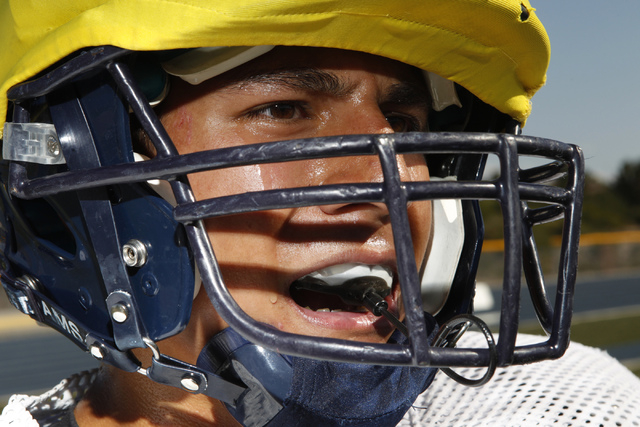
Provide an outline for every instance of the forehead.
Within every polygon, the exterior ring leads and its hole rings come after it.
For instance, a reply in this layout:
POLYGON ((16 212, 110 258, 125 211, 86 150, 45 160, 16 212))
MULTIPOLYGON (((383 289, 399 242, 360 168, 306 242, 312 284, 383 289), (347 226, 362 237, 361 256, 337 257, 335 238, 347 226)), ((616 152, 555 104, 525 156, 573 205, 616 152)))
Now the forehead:
POLYGON ((253 79, 257 76, 288 70, 307 69, 316 69, 331 72, 339 76, 346 75, 346 72, 367 73, 374 74, 380 78, 384 78, 424 85, 424 78, 422 72, 416 68, 395 60, 361 52, 327 48, 305 47, 290 47, 280 46, 267 53, 251 61, 212 79, 210 86, 225 86, 253 79))

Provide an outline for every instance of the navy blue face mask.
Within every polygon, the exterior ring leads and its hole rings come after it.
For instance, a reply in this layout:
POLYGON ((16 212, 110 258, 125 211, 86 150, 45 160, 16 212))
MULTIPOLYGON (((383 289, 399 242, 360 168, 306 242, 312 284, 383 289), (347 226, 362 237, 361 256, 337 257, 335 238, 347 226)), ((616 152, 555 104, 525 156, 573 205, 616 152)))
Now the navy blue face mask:
MULTIPOLYGON (((419 394, 429 386, 435 375, 437 368, 370 365, 327 361, 282 355, 248 342, 229 327, 216 335, 201 352, 197 365, 226 379, 248 387, 236 401, 234 406, 227 404, 227 408, 238 421, 247 427, 272 426, 395 426, 402 418, 419 394)), ((425 314, 431 341, 437 330, 435 320, 430 315, 425 314)), ((396 331, 390 340, 402 344, 407 339, 396 331)))

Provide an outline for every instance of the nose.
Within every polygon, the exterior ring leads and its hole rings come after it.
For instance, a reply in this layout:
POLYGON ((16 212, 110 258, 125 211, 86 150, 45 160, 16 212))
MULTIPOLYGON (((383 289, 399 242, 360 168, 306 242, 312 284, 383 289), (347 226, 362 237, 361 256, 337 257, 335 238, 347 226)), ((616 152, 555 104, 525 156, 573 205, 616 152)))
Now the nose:
MULTIPOLYGON (((374 155, 369 156, 345 157, 329 160, 334 164, 327 176, 321 185, 356 183, 381 183, 384 179, 381 166, 378 157, 374 155)), ((345 203, 326 205, 320 206, 321 211, 328 215, 338 215, 344 213, 351 213, 356 210, 361 209, 365 209, 376 210, 386 215, 388 213, 386 204, 382 202, 368 202, 364 203, 352 202, 345 202, 345 203)), ((409 162, 412 162, 405 156, 396 156, 396 163, 401 181, 422 180, 429 179, 424 165, 424 172, 420 171, 422 176, 413 176, 417 173, 411 173, 409 162)), ((421 163, 424 164, 424 160, 417 160, 421 163)))
MULTIPOLYGON (((341 184, 352 183, 374 183, 383 181, 382 169, 376 156, 359 156, 357 157, 345 157, 329 160, 331 165, 327 168, 328 173, 321 185, 341 184)), ((350 213, 359 208, 368 207, 380 211, 380 214, 386 214, 386 204, 379 202, 358 203, 354 202, 339 203, 341 204, 324 205, 320 206, 321 211, 328 215, 339 215, 345 213, 350 213)))
MULTIPOLYGON (((384 177, 378 156, 374 155, 342 157, 326 160, 326 173, 321 185, 353 183, 378 183, 383 182, 384 177)), ((394 132, 381 111, 376 106, 369 109, 361 108, 354 111, 335 124, 330 132, 335 135, 356 134, 393 134, 394 132)), ((329 216, 368 210, 379 215, 388 215, 387 206, 381 202, 355 203, 353 201, 339 204, 325 205, 320 207, 321 211, 329 216)), ((397 167, 401 180, 411 180, 411 174, 405 156, 396 156, 397 167)))
POLYGON ((334 113, 323 132, 326 136, 335 135, 358 134, 390 134, 395 132, 380 109, 376 102, 372 101, 359 101, 361 102, 344 103, 347 105, 342 105, 334 113))

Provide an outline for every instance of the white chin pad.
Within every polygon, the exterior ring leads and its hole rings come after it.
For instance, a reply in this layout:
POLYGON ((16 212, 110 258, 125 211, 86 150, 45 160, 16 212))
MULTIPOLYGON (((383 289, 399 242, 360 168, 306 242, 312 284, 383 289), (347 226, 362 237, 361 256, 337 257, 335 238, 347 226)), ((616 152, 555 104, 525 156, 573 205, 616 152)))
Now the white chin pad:
MULTIPOLYGON (((462 206, 459 199, 437 199, 432 202, 433 227, 432 246, 422 275, 421 288, 424 310, 429 313, 435 315, 443 306, 448 296, 459 261, 464 241, 464 226, 462 218, 462 206)), ((432 177, 432 180, 440 179, 432 177)), ((453 176, 447 179, 455 179, 453 176)))

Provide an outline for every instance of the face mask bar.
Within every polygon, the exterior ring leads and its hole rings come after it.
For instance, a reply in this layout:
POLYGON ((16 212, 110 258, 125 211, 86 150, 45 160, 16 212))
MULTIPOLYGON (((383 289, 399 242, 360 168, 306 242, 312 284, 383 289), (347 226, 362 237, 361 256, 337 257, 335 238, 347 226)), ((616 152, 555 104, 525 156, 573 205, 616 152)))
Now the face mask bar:
POLYGON ((179 155, 124 64, 114 61, 124 51, 114 48, 101 48, 100 55, 73 60, 66 65, 72 72, 55 71, 36 81, 22 85, 10 91, 9 96, 16 104, 14 119, 28 121, 28 115, 20 113, 20 102, 41 95, 100 64, 109 71, 158 151, 158 155, 150 161, 70 171, 29 180, 24 167, 13 161, 10 168, 9 187, 14 197, 31 199, 66 191, 78 191, 153 179, 169 179, 176 198, 175 219, 183 223, 207 291, 216 310, 241 335, 265 347, 289 354, 335 360, 391 365, 438 366, 490 366, 492 362, 488 349, 435 347, 428 343, 406 207, 408 202, 441 198, 464 199, 497 199, 501 203, 505 232, 505 260, 500 335, 497 345, 498 365, 522 364, 561 356, 568 344, 573 292, 575 283, 583 180, 583 157, 578 147, 540 138, 500 134, 442 133, 344 136, 268 143, 179 155), (264 210, 338 203, 343 202, 383 202, 388 206, 394 235, 402 293, 410 339, 409 345, 365 344, 335 339, 301 336, 282 332, 256 322, 240 309, 227 290, 203 225, 203 218, 264 210), (191 173, 236 166, 350 155, 377 155, 383 168, 384 182, 276 190, 195 201, 184 176, 191 173), (395 160, 396 156, 409 153, 438 154, 496 154, 500 162, 500 178, 488 182, 401 182, 395 160), (565 221, 555 304, 553 309, 543 290, 543 281, 531 229, 534 225, 562 217, 565 221), (525 268, 535 306, 544 328, 550 335, 547 342, 516 348, 515 341, 518 326, 520 282, 523 251, 527 258, 525 268), (550 157, 555 163, 524 171, 518 171, 518 155, 550 157), (541 185, 557 172, 560 163, 567 168, 567 185, 563 188, 541 185), (548 207, 529 209, 525 201, 548 203, 548 207))

